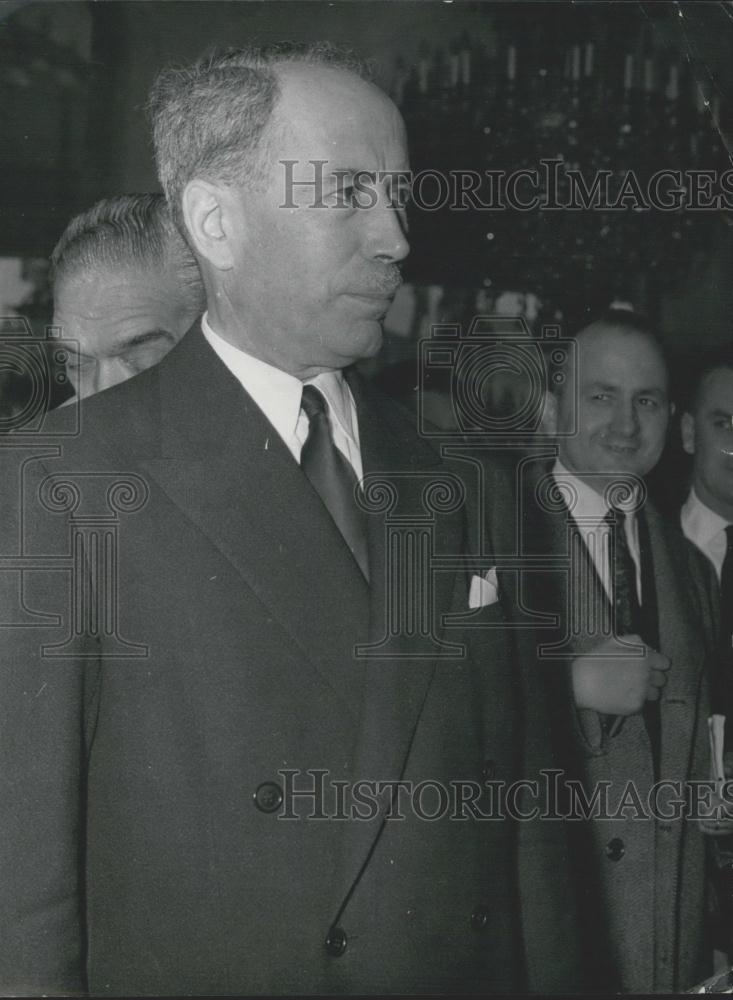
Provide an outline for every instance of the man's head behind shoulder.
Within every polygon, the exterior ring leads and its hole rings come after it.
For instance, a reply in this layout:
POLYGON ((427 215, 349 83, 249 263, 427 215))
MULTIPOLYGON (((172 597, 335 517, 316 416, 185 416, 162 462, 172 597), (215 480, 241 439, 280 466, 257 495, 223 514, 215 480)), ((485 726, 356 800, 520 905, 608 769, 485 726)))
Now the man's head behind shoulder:
POLYGON ((196 260, 173 224, 163 194, 136 194, 104 199, 70 221, 53 252, 54 324, 60 327, 63 337, 78 344, 78 350, 70 350, 67 372, 78 397, 86 397, 126 379, 158 362, 187 330, 204 308, 204 293, 196 260))
POLYGON ((163 70, 153 88, 150 104, 158 170, 174 216, 198 258, 206 286, 209 323, 217 333, 236 347, 303 379, 376 354, 382 341, 381 323, 400 281, 398 266, 408 252, 404 208, 396 194, 395 173, 406 174, 408 165, 404 124, 395 106, 368 78, 360 62, 329 46, 281 46, 216 53, 187 68, 163 70), (370 193, 358 190, 368 172, 370 193))
POLYGON ((726 346, 707 353, 696 369, 688 400, 681 418, 682 445, 685 451, 693 457, 692 485, 699 500, 727 521, 733 522, 733 348, 726 346))
POLYGON ((563 370, 564 377, 547 397, 547 428, 558 435, 558 457, 567 469, 597 489, 605 488, 619 477, 643 477, 655 467, 663 451, 669 421, 673 408, 669 395, 669 375, 663 347, 656 333, 643 318, 626 310, 610 309, 581 329, 575 338, 577 346, 574 361, 563 370))

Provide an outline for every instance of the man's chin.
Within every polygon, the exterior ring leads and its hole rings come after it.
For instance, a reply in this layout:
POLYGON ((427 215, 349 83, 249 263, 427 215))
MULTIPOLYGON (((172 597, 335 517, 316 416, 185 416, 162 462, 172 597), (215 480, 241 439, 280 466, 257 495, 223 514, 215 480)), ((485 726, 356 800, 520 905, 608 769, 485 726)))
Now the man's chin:
POLYGON ((367 353, 363 354, 365 358, 370 358, 378 354, 383 344, 384 338, 383 324, 379 323, 375 325, 375 329, 371 336, 371 342, 365 349, 367 353))
POLYGON ((354 337, 353 354, 350 348, 345 354, 346 359, 344 366, 363 360, 367 360, 376 356, 382 347, 384 337, 382 323, 375 322, 361 327, 354 337))

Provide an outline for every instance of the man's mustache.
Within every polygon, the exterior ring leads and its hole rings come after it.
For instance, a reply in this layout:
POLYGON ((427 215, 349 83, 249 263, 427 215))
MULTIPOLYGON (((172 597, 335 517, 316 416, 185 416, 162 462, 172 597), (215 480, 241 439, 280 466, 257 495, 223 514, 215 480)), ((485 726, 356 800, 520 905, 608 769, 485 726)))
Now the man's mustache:
POLYGON ((396 265, 387 265, 384 269, 371 275, 368 279, 366 284, 363 290, 365 294, 376 295, 383 295, 386 297, 393 297, 403 282, 403 279, 399 269, 396 265))

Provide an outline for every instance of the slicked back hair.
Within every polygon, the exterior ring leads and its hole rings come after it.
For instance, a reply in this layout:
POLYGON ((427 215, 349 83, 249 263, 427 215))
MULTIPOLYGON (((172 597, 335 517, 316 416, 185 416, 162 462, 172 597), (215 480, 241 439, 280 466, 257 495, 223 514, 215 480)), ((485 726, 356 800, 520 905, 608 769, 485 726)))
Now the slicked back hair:
POLYGON ((67 226, 52 253, 53 278, 55 287, 65 280, 96 271, 130 268, 161 270, 169 267, 179 279, 182 296, 190 297, 192 304, 202 310, 205 306, 205 294, 197 262, 190 249, 173 223, 164 195, 156 193, 144 194, 129 194, 101 200, 89 209, 74 217, 67 226))
POLYGON ((704 354, 693 370, 692 377, 688 384, 684 402, 684 411, 694 415, 702 401, 703 395, 703 386, 707 376, 718 370, 729 370, 733 373, 733 345, 727 345, 710 350, 704 354))
POLYGON ((280 93, 277 65, 299 63, 345 69, 365 79, 372 77, 368 65, 348 50, 325 43, 311 44, 278 43, 270 46, 212 52, 188 67, 163 69, 153 84, 148 106, 151 118, 158 176, 169 203, 174 222, 185 235, 181 201, 185 185, 195 177, 231 184, 256 186, 264 178, 267 128, 280 93))

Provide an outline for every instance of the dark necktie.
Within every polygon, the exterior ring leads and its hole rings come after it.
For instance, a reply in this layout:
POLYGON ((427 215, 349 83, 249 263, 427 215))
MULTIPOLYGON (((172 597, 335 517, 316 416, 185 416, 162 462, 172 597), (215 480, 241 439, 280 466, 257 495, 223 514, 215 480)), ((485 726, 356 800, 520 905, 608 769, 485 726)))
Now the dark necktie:
POLYGON ((617 635, 641 634, 642 625, 641 610, 636 583, 636 565, 629 549, 625 527, 626 512, 612 507, 606 515, 607 522, 611 525, 615 525, 612 570, 612 591, 617 635))
MULTIPOLYGON (((626 512, 614 507, 605 517, 610 524, 615 524, 612 570, 612 590, 617 636, 638 634, 646 644, 654 648, 658 643, 658 636, 650 634, 652 623, 645 620, 642 606, 639 600, 636 582, 636 565, 630 551, 625 528, 626 512)), ((659 775, 661 744, 661 718, 659 701, 647 700, 643 706, 642 716, 650 741, 655 778, 659 775)), ((642 560, 641 571, 643 600, 651 596, 644 593, 645 583, 654 582, 646 572, 642 560)), ((619 719, 611 731, 618 733, 622 724, 619 719)), ((653 631, 658 631, 654 622, 653 631)))
POLYGON ((324 397, 318 389, 311 385, 304 385, 301 406, 309 421, 308 435, 301 452, 301 467, 321 499, 348 546, 364 577, 369 581, 365 514, 358 506, 355 496, 357 478, 352 468, 333 442, 328 415, 328 406, 324 397))
POLYGON ((725 530, 727 539, 727 549, 721 571, 720 596, 720 659, 718 675, 715 679, 711 696, 713 711, 726 715, 730 721, 726 722, 726 744, 730 744, 733 733, 733 673, 733 525, 728 525, 725 530))

